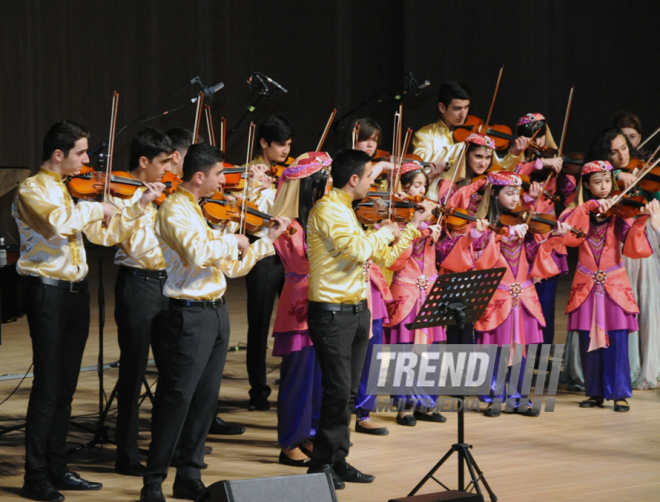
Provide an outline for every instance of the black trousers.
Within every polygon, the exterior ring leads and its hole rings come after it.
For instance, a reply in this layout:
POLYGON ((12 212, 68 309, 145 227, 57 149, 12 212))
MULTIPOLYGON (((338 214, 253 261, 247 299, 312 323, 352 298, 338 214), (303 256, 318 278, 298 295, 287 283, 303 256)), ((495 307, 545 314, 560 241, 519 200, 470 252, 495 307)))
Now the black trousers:
POLYGON ((229 319, 226 304, 215 309, 199 307, 181 307, 170 303, 166 327, 162 335, 163 369, 160 373, 152 416, 152 435, 144 483, 161 482, 167 477, 168 468, 174 451, 178 443, 181 454, 177 477, 183 480, 201 479, 200 469, 204 458, 204 444, 212 421, 215 415, 219 391, 227 353, 229 337, 229 319))
POLYGON ((77 293, 40 283, 37 278, 28 278, 26 294, 27 304, 27 315, 33 351, 34 377, 29 400, 26 423, 26 448, 25 481, 33 481, 60 477, 67 473, 66 444, 73 396, 76 389, 83 354, 89 331, 90 317, 90 296, 85 284, 82 291, 77 293))
POLYGON ((317 466, 344 462, 349 450, 349 428, 354 401, 357 393, 368 346, 371 315, 365 303, 365 308, 361 313, 344 312, 308 311, 308 322, 310 334, 321 367, 323 396, 322 401, 319 427, 315 436, 312 461, 313 466, 317 466))
POLYGON ((249 393, 251 401, 265 399, 270 395, 271 391, 266 379, 266 363, 268 336, 270 329, 270 323, 276 295, 281 293, 284 283, 284 268, 278 255, 273 255, 258 261, 246 276, 247 302, 247 318, 248 322, 246 362, 250 389, 249 393))
POLYGON ((152 347, 156 364, 160 370, 161 357, 159 339, 162 335, 168 309, 168 299, 162 293, 166 279, 129 275, 120 271, 115 286, 115 318, 118 329, 118 341, 120 349, 120 364, 117 385, 117 396, 118 410, 116 430, 117 462, 129 465, 140 461, 139 450, 137 444, 139 429, 139 399, 148 361, 150 343, 152 347))

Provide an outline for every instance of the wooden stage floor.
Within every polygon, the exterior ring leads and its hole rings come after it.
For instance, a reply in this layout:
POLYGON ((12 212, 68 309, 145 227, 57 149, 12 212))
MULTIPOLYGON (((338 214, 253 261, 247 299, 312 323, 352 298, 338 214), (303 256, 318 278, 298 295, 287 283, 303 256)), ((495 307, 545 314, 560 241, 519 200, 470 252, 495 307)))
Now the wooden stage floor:
MULTIPOLYGON (((533 419, 510 414, 490 419, 474 412, 466 414, 466 440, 475 446, 472 452, 500 501, 658 501, 660 497, 660 390, 634 391, 630 413, 613 413, 611 402, 603 409, 580 409, 577 405, 584 395, 560 390, 555 411, 533 419)), ((394 413, 376 413, 375 420, 391 430, 385 438, 352 433, 353 446, 348 461, 361 470, 376 475, 376 481, 369 485, 348 484, 338 495, 340 501, 382 501, 406 495, 456 440, 457 415, 449 413, 445 424, 420 423, 412 428, 397 426, 394 413)), ((202 474, 207 485, 219 480, 303 474, 304 469, 278 465, 279 448, 276 441, 277 418, 274 406, 269 412, 248 412, 245 351, 229 353, 218 409, 224 420, 245 424, 247 432, 240 436, 211 436, 206 443, 214 449, 205 459, 209 466, 202 474)), ((85 477, 105 484, 103 490, 92 494, 65 492, 68 501, 137 501, 142 479, 115 475, 114 470, 114 446, 107 446, 71 455, 71 468, 85 477)), ((24 453, 24 432, 18 431, 0 437, 0 501, 19 500, 18 493, 22 484, 24 453)), ((21 317, 17 322, 2 325, 2 344, 0 348, 0 375, 25 373, 31 362, 31 351, 26 319, 21 317)), ((98 408, 98 378, 95 370, 81 373, 72 411, 77 422, 93 426, 98 408)), ((245 291, 243 280, 233 280, 227 294, 232 326, 231 344, 235 345, 246 340, 245 291)), ((106 251, 106 297, 108 301, 104 348, 106 363, 117 361, 119 357, 114 320, 113 290, 115 269, 111 264, 111 252, 106 251)), ((0 407, 0 426, 19 424, 25 416, 31 382, 28 377, 13 396, 0 407)), ((94 288, 92 298, 92 324, 82 366, 95 366, 98 354, 98 311, 94 288)), ((565 340, 563 311, 570 283, 564 277, 557 302, 557 343, 565 340)), ((438 472, 438 477, 451 487, 456 487, 457 461, 455 456, 438 472)), ((147 399, 141 409, 141 446, 147 449, 149 442, 150 405, 147 399)), ((269 382, 273 388, 272 402, 275 403, 278 358, 269 357, 269 382)), ((105 392, 109 396, 117 377, 117 369, 108 369, 104 371, 105 392)), ((69 439, 72 446, 90 440, 91 435, 71 428, 69 439)), ((0 402, 17 386, 18 380, 0 380, 0 402)), ((171 470, 163 492, 170 499, 175 470, 171 470)), ((431 482, 421 492, 442 491, 431 482)), ((114 428, 114 409, 107 421, 114 428)), ((94 285, 97 275, 93 269, 89 279, 94 285)), ((155 373, 148 374, 149 383, 155 382, 155 373)), ((92 252, 90 262, 95 269, 96 258, 92 252)))

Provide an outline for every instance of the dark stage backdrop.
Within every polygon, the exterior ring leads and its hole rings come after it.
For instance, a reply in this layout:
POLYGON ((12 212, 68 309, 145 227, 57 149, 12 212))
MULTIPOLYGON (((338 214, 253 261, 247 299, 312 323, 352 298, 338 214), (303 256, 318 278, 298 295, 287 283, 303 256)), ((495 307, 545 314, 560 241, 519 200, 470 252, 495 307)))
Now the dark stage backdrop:
MULTIPOLYGON (((28 1, 0 3, 3 28, 0 32, 0 165, 26 166, 36 170, 41 160, 41 140, 50 124, 67 117, 91 128, 91 147, 107 138, 112 91, 120 92, 118 124, 121 128, 198 75, 207 86, 222 80, 226 85, 211 101, 217 135, 220 116, 226 117, 230 129, 254 101, 245 82, 251 71, 261 71, 289 90, 261 103, 249 118, 258 123, 270 112, 283 115, 295 126, 294 155, 314 148, 333 106, 341 116, 413 70, 418 80, 431 79, 432 85, 419 96, 405 95, 397 84, 355 115, 377 117, 386 132, 385 148, 390 146, 392 114, 397 105, 396 94, 405 96, 404 126, 416 129, 437 118, 437 90, 443 79, 461 79, 473 89, 473 112, 485 119, 501 64, 506 66, 492 121, 512 125, 520 114, 536 110, 547 116, 555 136, 559 136, 570 85, 577 86, 567 141, 567 150, 585 150, 591 138, 608 123, 612 114, 624 108, 639 113, 648 132, 660 125, 660 106, 653 93, 658 80, 656 39, 652 32, 660 13, 660 3, 652 1, 621 2, 552 0, 525 2, 388 0, 384 1, 252 1, 240 0, 134 1, 28 1)), ((129 129, 117 139, 114 165, 118 170, 126 164, 129 141, 138 129, 149 125, 164 129, 179 126, 193 128, 195 107, 191 104, 181 110, 129 129)), ((247 121, 228 144, 228 161, 244 162, 247 121)), ((0 199, 0 230, 16 231, 9 210, 12 193, 0 199)), ((187 104, 198 89, 192 85, 158 112, 187 104)), ((332 133, 325 146, 332 153, 340 142, 332 133)))

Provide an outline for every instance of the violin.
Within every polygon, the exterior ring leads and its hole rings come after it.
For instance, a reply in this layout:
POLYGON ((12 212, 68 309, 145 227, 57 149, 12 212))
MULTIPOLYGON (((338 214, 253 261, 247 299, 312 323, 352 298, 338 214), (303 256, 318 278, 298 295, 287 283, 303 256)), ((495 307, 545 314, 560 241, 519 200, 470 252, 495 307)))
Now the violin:
MULTIPOLYGON (((416 210, 420 208, 419 204, 424 200, 422 196, 406 196, 404 199, 396 194, 391 194, 388 192, 378 192, 385 195, 369 195, 355 206, 356 215, 359 221, 365 225, 372 226, 378 223, 384 219, 389 219, 396 222, 410 222, 416 210), (391 216, 389 215, 390 209, 390 196, 392 201, 391 208, 392 206, 391 216)), ((439 212, 434 210, 432 214, 436 223, 439 212)), ((433 224, 433 220, 429 223, 433 224)))
POLYGON ((163 177, 160 182, 164 184, 165 188, 161 194, 154 202, 159 206, 165 201, 166 197, 174 193, 182 181, 177 175, 169 171, 167 171, 163 177))
MULTIPOLYGON (((609 217, 615 215, 625 219, 629 218, 633 218, 639 215, 642 208, 645 206, 647 202, 644 196, 639 195, 631 196, 624 195, 604 214, 596 212, 592 213, 599 217, 609 217)), ((621 191, 614 191, 610 194, 612 198, 620 196, 621 191)))
MULTIPOLYGON (((637 183, 641 189, 654 193, 660 191, 660 166, 653 167, 653 168, 640 179, 637 183)), ((628 164, 623 170, 633 173, 633 171, 642 169, 646 166, 646 162, 636 158, 631 158, 628 164)))
MULTIPOLYGON (((126 199, 133 196, 137 188, 145 186, 143 182, 134 178, 128 172, 114 171, 109 176, 110 185, 107 188, 108 176, 104 173, 88 168, 78 175, 70 176, 67 181, 67 188, 69 192, 73 197, 81 199, 94 199, 108 191, 112 195, 119 198, 126 199)), ((172 185, 171 181, 165 182, 166 187, 171 189, 172 185)))
MULTIPOLYGON (((418 164, 422 168, 429 167, 432 163, 423 161, 421 157, 417 155, 413 154, 405 154, 402 160, 403 164, 404 163, 412 162, 418 164)), ((382 161, 388 162, 392 162, 392 154, 387 151, 378 149, 375 153, 371 161, 374 163, 382 161)))
POLYGON ((457 126, 453 134, 455 142, 464 142, 471 133, 475 133, 486 134, 492 137, 495 143, 495 148, 498 150, 506 149, 509 145, 512 137, 512 129, 505 125, 486 125, 483 120, 475 116, 469 115, 463 125, 457 126))
MULTIPOLYGON (((500 224, 508 226, 514 226, 520 224, 527 224, 531 232, 538 234, 546 234, 557 228, 557 220, 556 216, 552 214, 535 213, 530 217, 529 213, 520 212, 509 214, 502 214, 500 218, 500 224)), ((586 238, 586 234, 581 229, 571 228, 570 232, 580 239, 586 238)))
MULTIPOLYGON (((201 208, 206 219, 213 224, 219 224, 229 221, 239 223, 243 221, 248 231, 252 232, 256 231, 272 220, 272 216, 266 213, 261 212, 255 204, 249 201, 244 201, 240 198, 236 200, 231 200, 217 190, 211 198, 205 198, 200 201, 201 208), (243 207, 246 211, 242 214, 243 207)), ((286 231, 291 235, 296 232, 295 227, 291 227, 286 231)))
MULTIPOLYGON (((453 231, 462 231, 469 223, 478 221, 479 219, 474 216, 470 215, 466 209, 459 208, 439 208, 440 212, 444 213, 443 223, 446 228, 453 231)), ((504 235, 508 232, 503 226, 491 223, 489 223, 488 228, 500 235, 504 235)))

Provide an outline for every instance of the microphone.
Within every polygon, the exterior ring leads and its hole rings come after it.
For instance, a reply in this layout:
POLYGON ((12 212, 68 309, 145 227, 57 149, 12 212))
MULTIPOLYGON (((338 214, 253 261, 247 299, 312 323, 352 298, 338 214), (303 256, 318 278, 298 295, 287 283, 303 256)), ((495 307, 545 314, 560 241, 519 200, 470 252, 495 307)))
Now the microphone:
POLYGON ((410 78, 408 87, 410 91, 417 96, 421 94, 421 90, 431 85, 431 83, 429 80, 425 80, 420 84, 413 76, 412 71, 409 75, 409 79, 410 78))
POLYGON ((288 91, 278 83, 269 77, 263 74, 258 72, 254 72, 258 77, 259 75, 268 81, 268 82, 276 87, 280 90, 285 93, 289 92, 288 91))
MULTIPOLYGON (((202 83, 200 78, 197 76, 191 80, 191 83, 196 83, 200 86, 206 100, 211 98, 213 94, 214 94, 224 87, 224 82, 219 82, 209 88, 202 83)), ((199 99, 196 97, 190 100, 194 103, 199 99)))

